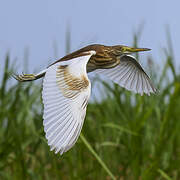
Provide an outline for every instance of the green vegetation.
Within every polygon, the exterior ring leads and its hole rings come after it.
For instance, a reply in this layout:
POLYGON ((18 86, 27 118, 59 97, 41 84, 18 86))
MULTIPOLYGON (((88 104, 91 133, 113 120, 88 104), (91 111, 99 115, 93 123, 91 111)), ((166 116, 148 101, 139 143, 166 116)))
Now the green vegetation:
POLYGON ((9 64, 8 56, 5 62, 5 66, 3 76, 1 80, 0 91, 0 179, 63 179, 92 180, 96 179, 100 180, 111 179, 113 175, 118 179, 132 180, 137 179, 145 180, 164 179, 171 180, 180 179, 180 80, 180 76, 175 70, 172 55, 167 53, 166 62, 161 72, 155 73, 157 69, 150 59, 149 64, 149 71, 154 79, 156 85, 160 91, 157 95, 147 96, 142 96, 131 93, 116 85, 111 86, 105 82, 103 82, 106 94, 106 98, 99 103, 95 102, 89 104, 85 121, 82 132, 83 134, 74 147, 62 156, 50 151, 45 139, 42 122, 42 114, 41 83, 19 83, 11 80, 11 73, 13 70, 9 64))

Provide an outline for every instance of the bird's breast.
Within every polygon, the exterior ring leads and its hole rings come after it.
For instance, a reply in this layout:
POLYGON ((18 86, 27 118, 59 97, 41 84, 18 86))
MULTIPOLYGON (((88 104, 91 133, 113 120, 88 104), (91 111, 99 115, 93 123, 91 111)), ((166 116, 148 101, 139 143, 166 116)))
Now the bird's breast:
POLYGON ((92 71, 96 69, 105 69, 112 68, 118 65, 120 61, 119 60, 119 59, 112 57, 108 57, 110 56, 105 57, 98 55, 94 56, 92 56, 89 61, 87 65, 87 69, 88 71, 92 71))

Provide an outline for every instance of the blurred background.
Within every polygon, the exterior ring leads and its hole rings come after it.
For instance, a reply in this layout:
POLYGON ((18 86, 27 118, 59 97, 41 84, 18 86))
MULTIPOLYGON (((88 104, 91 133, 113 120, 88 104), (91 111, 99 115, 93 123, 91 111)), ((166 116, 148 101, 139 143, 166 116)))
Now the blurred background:
POLYGON ((179 34, 180 30, 179 11, 180 4, 179 0, 169 1, 141 1, 120 1, 115 0, 109 1, 95 1, 71 0, 67 1, 33 0, 29 1, 17 0, 13 1, 7 0, 0 0, 0 119, 0 179, 99 179, 131 179, 164 179, 171 180, 180 179, 180 70, 179 56, 180 38, 179 34), (92 77, 92 98, 87 110, 87 114, 83 128, 81 137, 73 148, 62 156, 56 155, 50 151, 44 136, 42 117, 41 80, 31 83, 17 83, 11 76, 12 72, 18 72, 33 73, 43 69, 52 62, 70 52, 93 43, 109 45, 124 45, 151 48, 152 51, 135 55, 146 70, 159 90, 159 94, 148 96, 139 96, 94 75, 92 77))

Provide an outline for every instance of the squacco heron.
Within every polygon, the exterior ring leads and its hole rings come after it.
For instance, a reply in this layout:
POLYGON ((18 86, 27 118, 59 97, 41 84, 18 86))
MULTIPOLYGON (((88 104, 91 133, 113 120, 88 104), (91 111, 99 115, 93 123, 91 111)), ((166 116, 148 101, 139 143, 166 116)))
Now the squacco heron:
POLYGON ((70 149, 76 142, 80 134, 86 114, 86 110, 91 91, 91 84, 88 78, 88 73, 93 71, 97 73, 105 76, 114 82, 127 89, 143 95, 144 93, 149 95, 156 92, 156 90, 148 76, 141 66, 131 54, 137 52, 144 51, 148 51, 151 49, 143 48, 134 48, 120 45, 112 46, 106 46, 98 44, 94 44, 85 47, 65 56, 50 65, 44 70, 37 74, 31 74, 13 75, 17 80, 22 82, 35 80, 43 77, 43 85, 42 96, 44 107, 43 120, 44 130, 46 134, 46 138, 51 149, 58 153, 62 154, 70 149))

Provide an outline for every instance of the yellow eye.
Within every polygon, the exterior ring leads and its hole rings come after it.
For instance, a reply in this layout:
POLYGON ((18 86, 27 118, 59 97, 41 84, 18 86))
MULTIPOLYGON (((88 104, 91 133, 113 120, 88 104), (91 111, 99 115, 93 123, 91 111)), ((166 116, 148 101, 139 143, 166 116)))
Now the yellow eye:
POLYGON ((124 52, 128 49, 126 47, 122 47, 122 52, 124 52))
POLYGON ((123 52, 123 53, 128 51, 128 48, 123 46, 121 51, 123 52))

